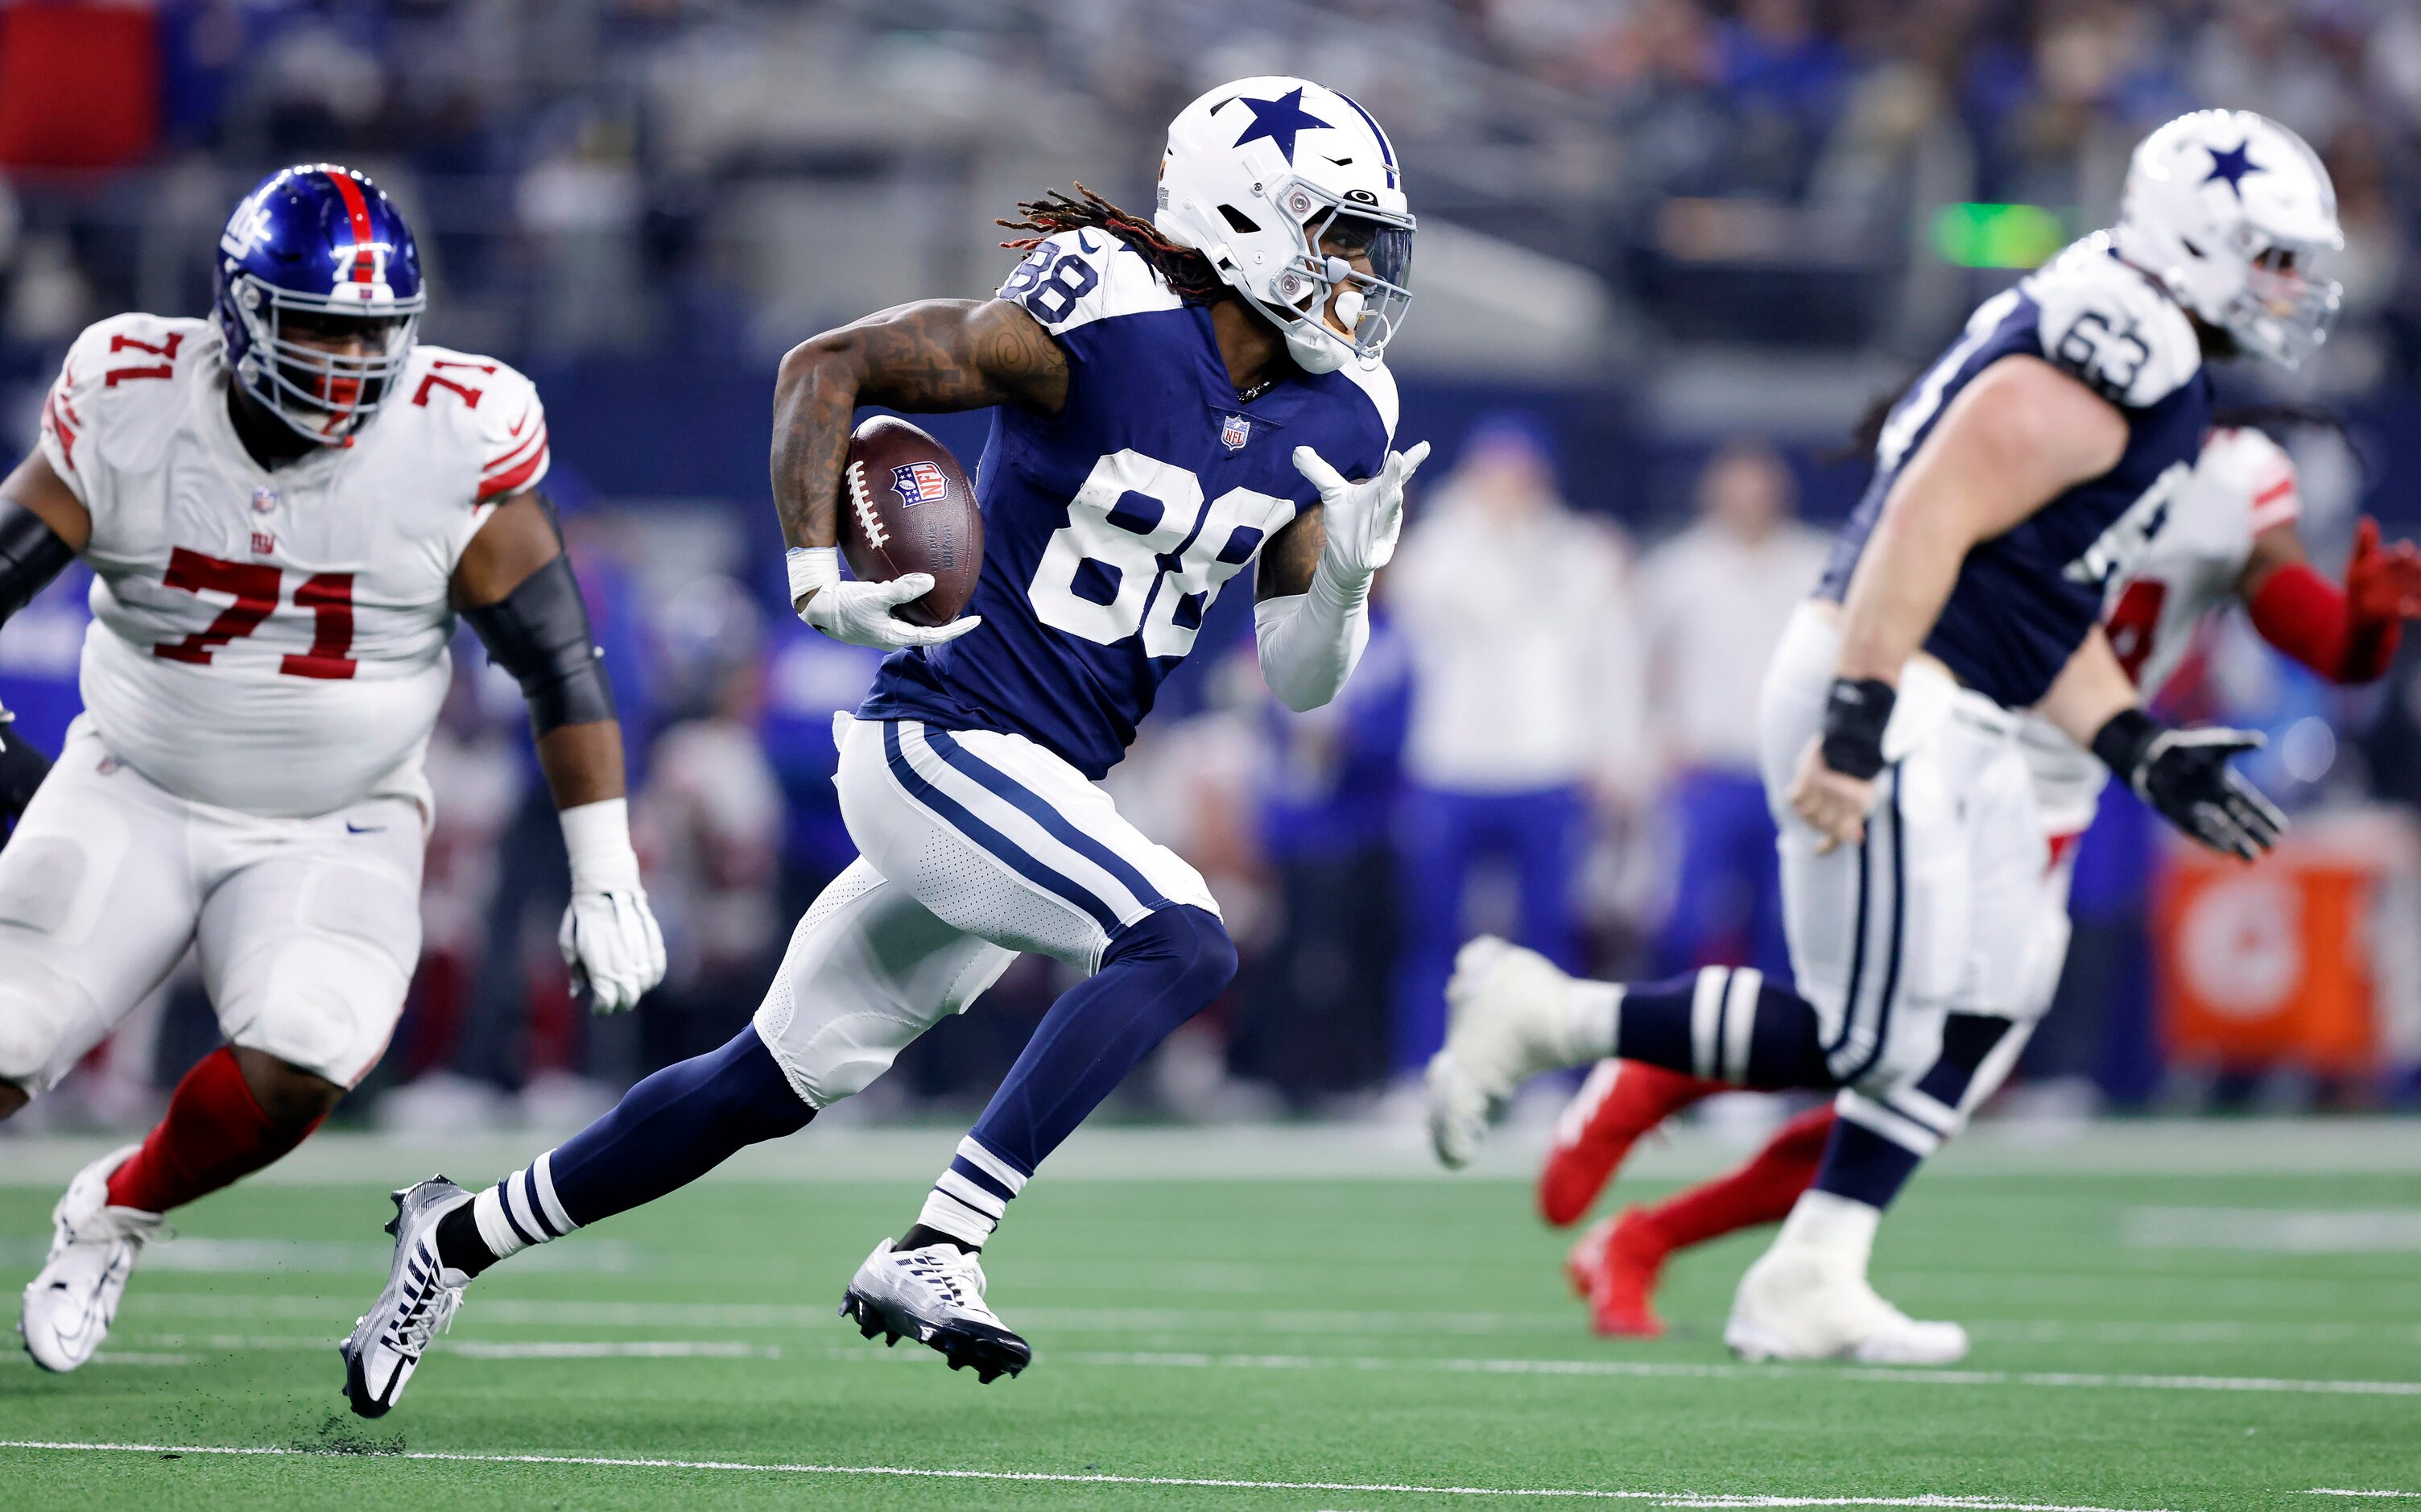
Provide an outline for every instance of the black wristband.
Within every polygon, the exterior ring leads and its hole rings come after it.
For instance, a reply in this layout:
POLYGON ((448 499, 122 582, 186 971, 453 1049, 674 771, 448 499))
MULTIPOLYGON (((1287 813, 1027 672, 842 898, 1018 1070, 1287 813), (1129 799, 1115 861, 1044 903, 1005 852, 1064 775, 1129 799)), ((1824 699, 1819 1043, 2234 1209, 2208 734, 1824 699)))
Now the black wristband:
POLYGON ((1835 678, 1829 691, 1824 710, 1820 751, 1826 766, 1837 773, 1869 781, 1885 766, 1882 749, 1883 735, 1896 701, 1896 690, 1882 678, 1835 678))
POLYGON ((2111 717, 2097 732, 2090 742, 2091 752, 2121 779, 2132 786, 2146 751, 2165 726, 2140 708, 2129 708, 2111 717))

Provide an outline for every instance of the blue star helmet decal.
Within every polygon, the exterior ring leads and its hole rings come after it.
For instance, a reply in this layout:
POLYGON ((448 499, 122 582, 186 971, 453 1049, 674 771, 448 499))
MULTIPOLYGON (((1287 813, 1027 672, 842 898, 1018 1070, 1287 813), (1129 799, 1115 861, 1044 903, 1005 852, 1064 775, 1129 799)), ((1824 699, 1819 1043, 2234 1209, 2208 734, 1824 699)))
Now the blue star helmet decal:
POLYGON ((2213 148, 2206 148, 2212 160, 2212 168, 2202 182, 2224 181, 2241 202, 2241 179, 2248 174, 2267 171, 2264 167, 2249 161, 2249 139, 2234 148, 2224 151, 2213 148))
POLYGON ((1292 164, 1298 132, 1306 129, 1328 129, 1333 125, 1307 113, 1302 108, 1303 89, 1298 87, 1272 101, 1241 97, 1240 101, 1253 112, 1254 121, 1233 144, 1240 148, 1252 141, 1265 137, 1273 141, 1287 163, 1292 164))

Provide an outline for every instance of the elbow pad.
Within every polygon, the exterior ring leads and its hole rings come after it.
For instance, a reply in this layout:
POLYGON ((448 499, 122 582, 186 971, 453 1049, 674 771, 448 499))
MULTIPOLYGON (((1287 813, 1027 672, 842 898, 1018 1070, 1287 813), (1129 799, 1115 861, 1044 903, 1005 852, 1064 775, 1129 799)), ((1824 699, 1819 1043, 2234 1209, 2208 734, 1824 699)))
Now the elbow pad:
POLYGON ((74 553, 39 515, 9 500, 0 499, 0 622, 17 614, 73 560, 74 553))
POLYGON ((541 737, 560 726, 615 719, 616 710, 610 684, 569 558, 560 553, 537 569, 500 602, 462 612, 494 662, 516 678, 528 703, 535 735, 541 737))

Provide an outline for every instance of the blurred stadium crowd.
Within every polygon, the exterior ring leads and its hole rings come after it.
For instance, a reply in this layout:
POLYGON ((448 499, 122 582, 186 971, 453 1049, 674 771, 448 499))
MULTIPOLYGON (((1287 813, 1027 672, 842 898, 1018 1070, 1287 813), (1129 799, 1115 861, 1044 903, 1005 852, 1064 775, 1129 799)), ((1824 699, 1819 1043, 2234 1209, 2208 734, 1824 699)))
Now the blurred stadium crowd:
MULTIPOLYGON (((1383 1096, 1436 1045, 1453 943, 1488 927, 1617 975, 1734 959, 1782 967, 1770 832, 1752 769, 1757 679, 1864 467, 1833 455, 1857 409, 1907 375, 1984 295, 2109 214, 2130 146, 2150 125, 2197 104, 2259 109, 2323 147, 2348 230, 2346 321, 2301 388, 2233 395, 2325 406, 2347 423, 2293 430, 2315 555, 2337 562, 2359 511, 2421 527, 2421 288, 2404 251, 2421 226, 2421 8, 2395 0, 861 0, 786 5, 686 0, 0 0, 0 459, 29 444, 40 391, 77 329, 118 309, 201 310, 215 231, 241 188, 281 162, 336 158, 373 173, 413 214, 435 283, 427 336, 521 363, 547 393, 558 460, 552 481, 633 740, 637 836, 673 953, 671 978, 631 1021, 586 1021, 568 1001, 552 938, 568 881, 512 689, 466 639, 430 771, 441 806, 423 904, 429 952, 369 1106, 383 1120, 436 1127, 585 1115, 639 1072, 720 1043, 754 1006, 793 918, 851 852, 831 792, 830 711, 854 704, 872 663, 795 623, 783 606, 762 472, 771 362, 801 335, 900 299, 983 292, 1004 269, 992 217, 1077 177, 1125 204, 1147 206, 1157 137, 1171 111, 1211 78, 1308 69, 1385 119, 1414 176, 1417 309, 1399 346, 1407 434, 1438 442, 1363 670, 1336 707, 1291 717, 1261 691, 1235 593, 1112 785, 1124 810, 1210 878, 1246 961, 1229 1000, 1170 1043, 1132 1099, 1192 1116, 1346 1110, 1383 1096)), ((2174 702, 2273 732, 2257 773, 2313 837, 2283 870, 2354 878, 2364 891, 2345 937, 2210 924, 2212 970, 2338 950, 2363 958, 2360 1044, 2324 1052, 2292 1004, 2268 1039, 2178 1041, 2154 1005, 2175 995, 2178 859, 2132 802, 2115 796, 2084 853, 2064 1005, 2030 1051, 2030 1082, 2046 1102, 2409 1099, 2421 1056, 2421 656, 2410 647, 2382 690, 2331 690, 2242 632, 2203 648, 2174 702)), ((1032 958, 863 1100, 881 1108, 985 1092, 1061 984, 1032 958)), ((134 1122, 211 1034, 186 983, 107 1048, 47 1116, 134 1122)), ((0 632, 0 699, 48 742, 74 712, 81 571, 0 632)), ((2307 907, 2303 882, 2245 906, 2257 918, 2307 907)), ((936 428, 972 461, 982 428, 936 428)))

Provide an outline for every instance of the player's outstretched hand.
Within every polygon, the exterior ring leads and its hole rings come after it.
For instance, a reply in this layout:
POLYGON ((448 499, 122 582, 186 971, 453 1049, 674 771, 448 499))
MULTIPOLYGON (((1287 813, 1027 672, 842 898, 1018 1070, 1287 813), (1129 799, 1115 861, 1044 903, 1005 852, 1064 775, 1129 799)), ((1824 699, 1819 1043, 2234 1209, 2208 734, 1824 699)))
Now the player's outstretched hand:
POLYGON ((644 888, 634 880, 613 887, 575 891, 559 927, 558 944, 572 977, 572 991, 586 990, 593 1012, 603 1014, 631 1008, 666 974, 666 952, 660 927, 650 910, 644 888))
POLYGON ((939 627, 918 626, 898 617, 892 611, 930 592, 936 581, 928 573, 909 573, 890 581, 878 583, 840 580, 836 548, 793 551, 793 602, 801 620, 830 637, 847 644, 885 650, 940 645, 971 631, 980 624, 980 616, 964 616, 939 627))
POLYGON ((1319 490, 1323 507, 1325 541, 1322 554, 1345 573, 1366 578, 1389 563, 1401 531, 1405 484, 1429 455, 1430 445, 1423 441, 1405 452, 1389 451, 1380 474, 1367 480, 1348 481, 1309 445, 1296 447, 1290 457, 1299 472, 1319 490))
POLYGON ((2359 624, 2388 625, 2406 619, 2421 618, 2421 549, 2405 539, 2382 547, 2378 522, 2365 515, 2358 523, 2354 545, 2346 574, 2346 590, 2352 619, 2359 624))
POLYGON ((1820 834, 1817 853, 1826 853, 1842 844, 1857 844, 1863 842, 1865 820, 1876 802, 1876 783, 1833 770, 1823 759, 1821 738, 1811 738, 1802 754, 1786 797, 1795 813, 1820 834))
POLYGON ((2137 709, 2115 716, 2093 740, 2094 752, 2179 832, 2217 851, 2250 862, 2275 845, 2288 826, 2287 817, 2229 763, 2233 756, 2260 748, 2266 741, 2259 732, 2215 726, 2182 729, 2166 726, 2137 709))

